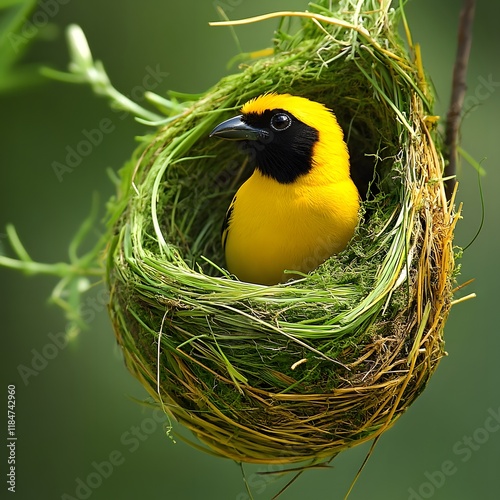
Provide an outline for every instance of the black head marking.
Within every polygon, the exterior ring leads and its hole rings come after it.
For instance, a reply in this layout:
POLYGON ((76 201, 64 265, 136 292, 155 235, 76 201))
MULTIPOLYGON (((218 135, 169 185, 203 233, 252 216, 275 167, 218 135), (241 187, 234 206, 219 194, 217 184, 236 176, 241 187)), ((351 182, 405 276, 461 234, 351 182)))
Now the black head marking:
POLYGON ((243 116, 244 123, 266 131, 269 135, 264 139, 245 141, 245 150, 249 155, 256 168, 266 175, 283 184, 293 183, 298 177, 309 172, 312 167, 312 156, 313 148, 319 137, 318 131, 307 125, 285 110, 281 109, 266 110, 262 113, 248 113, 243 116))

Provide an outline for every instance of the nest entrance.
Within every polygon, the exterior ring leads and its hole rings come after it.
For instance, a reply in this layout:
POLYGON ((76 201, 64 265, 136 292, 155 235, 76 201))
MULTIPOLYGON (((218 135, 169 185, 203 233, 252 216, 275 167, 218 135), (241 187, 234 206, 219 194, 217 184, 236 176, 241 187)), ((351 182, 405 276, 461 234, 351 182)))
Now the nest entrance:
MULTIPOLYGON (((223 143, 203 136, 190 151, 190 157, 178 164, 177 168, 167 170, 157 211, 166 215, 161 217, 163 233, 169 235, 169 242, 181 251, 184 259, 193 267, 199 265, 204 272, 213 275, 220 275, 220 271, 201 257, 207 258, 218 267, 224 267, 224 258, 221 246, 221 229, 225 213, 237 189, 252 172, 247 163, 245 152, 234 143, 223 143)), ((309 80, 303 81, 295 76, 293 82, 282 81, 280 91, 302 96, 323 103, 334 112, 342 128, 349 149, 351 165, 351 175, 363 199, 370 198, 369 211, 373 211, 377 205, 373 197, 381 191, 387 195, 396 191, 391 179, 389 190, 384 182, 393 167, 400 133, 395 126, 397 118, 373 100, 373 90, 354 63, 341 62, 325 71, 323 80, 311 88, 309 80)), ((232 111, 223 116, 227 118, 238 111, 232 111)), ((264 88, 260 93, 268 91, 264 88)))

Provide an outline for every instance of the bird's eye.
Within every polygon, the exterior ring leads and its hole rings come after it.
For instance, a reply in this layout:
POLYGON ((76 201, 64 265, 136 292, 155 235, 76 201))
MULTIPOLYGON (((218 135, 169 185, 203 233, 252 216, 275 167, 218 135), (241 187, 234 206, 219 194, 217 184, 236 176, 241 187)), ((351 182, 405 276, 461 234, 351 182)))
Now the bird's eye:
POLYGON ((291 126, 292 122, 291 117, 285 113, 276 113, 271 119, 271 126, 274 130, 278 131, 282 131, 285 130, 291 126))

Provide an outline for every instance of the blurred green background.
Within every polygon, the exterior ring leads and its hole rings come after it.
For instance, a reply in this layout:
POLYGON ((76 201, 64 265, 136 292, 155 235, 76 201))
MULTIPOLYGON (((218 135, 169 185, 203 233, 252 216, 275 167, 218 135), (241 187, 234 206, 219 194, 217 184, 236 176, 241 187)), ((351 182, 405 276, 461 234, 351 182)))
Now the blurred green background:
MULTIPOLYGON (((62 349, 49 347, 67 325, 60 310, 46 302, 55 280, 49 277, 25 277, 14 271, 0 269, 2 334, 2 414, 1 498, 9 498, 5 478, 7 462, 6 436, 7 384, 16 384, 17 479, 16 494, 19 499, 235 499, 248 499, 238 465, 198 452, 178 439, 176 445, 165 436, 159 416, 130 399, 144 399, 146 393, 125 369, 106 314, 102 289, 90 290, 84 305, 89 325, 74 344, 62 349)), ((446 346, 449 356, 442 361, 426 392, 379 442, 350 499, 390 500, 427 498, 448 499, 498 499, 500 488, 500 423, 498 295, 498 229, 500 172, 496 162, 500 152, 500 64, 498 59, 500 3, 479 0, 471 55, 467 104, 470 110, 462 127, 463 147, 488 170, 482 181, 486 218, 481 234, 463 256, 461 282, 476 278, 465 292, 477 292, 477 298, 454 307, 446 329, 446 346)), ((68 242, 89 210, 92 193, 99 192, 102 204, 114 191, 105 169, 117 170, 135 149, 134 137, 146 131, 145 127, 109 110, 106 101, 96 98, 89 88, 52 82, 0 95, 0 244, 10 256, 4 236, 6 223, 13 222, 33 259, 46 263, 65 260, 68 242), (64 162, 67 146, 75 147, 84 137, 82 131, 96 128, 104 117, 111 119, 115 129, 60 183, 51 166, 54 161, 64 162)), ((154 91, 161 94, 169 89, 191 92, 202 92, 227 73, 226 62, 238 52, 228 28, 210 28, 207 22, 219 19, 217 5, 223 6, 231 19, 283 9, 305 9, 305 0, 154 1, 41 0, 42 7, 57 6, 49 17, 31 12, 24 22, 37 22, 36 39, 24 58, 24 62, 41 63, 65 70, 68 57, 63 31, 70 22, 83 26, 95 57, 103 61, 114 84, 126 95, 141 86, 149 68, 159 68, 164 73, 154 91)), ((415 41, 421 43, 424 62, 438 93, 437 113, 444 115, 448 105, 460 1, 411 0, 406 10, 415 41)), ((281 498, 342 499, 370 446, 361 446, 346 452, 334 460, 332 469, 305 473, 281 498)), ((475 235, 482 217, 477 174, 465 163, 459 172, 460 186, 458 198, 464 203, 463 218, 457 229, 456 244, 466 246, 475 235)), ((256 499, 270 499, 286 482, 278 476, 260 476, 255 473, 277 468, 247 466, 247 477, 256 499)), ((236 29, 244 52, 268 47, 276 21, 236 29)))

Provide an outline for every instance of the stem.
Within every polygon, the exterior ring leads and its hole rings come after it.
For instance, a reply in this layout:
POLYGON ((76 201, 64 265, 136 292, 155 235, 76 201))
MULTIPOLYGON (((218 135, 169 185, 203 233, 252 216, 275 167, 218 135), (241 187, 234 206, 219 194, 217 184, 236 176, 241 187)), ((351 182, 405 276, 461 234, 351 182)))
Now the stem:
POLYGON ((472 41, 472 28, 476 4, 476 0, 465 0, 460 15, 457 51, 453 75, 452 92, 449 110, 447 115, 445 141, 448 162, 445 168, 444 175, 447 179, 445 181, 445 189, 449 200, 455 188, 456 180, 456 170, 458 154, 458 141, 460 121, 465 95, 467 88, 466 80, 468 63, 472 41))
POLYGON ((69 275, 80 276, 102 276, 103 272, 101 268, 81 268, 62 262, 51 264, 41 263, 33 261, 24 261, 0 255, 0 267, 4 267, 21 271, 30 274, 39 275, 37 274, 65 277, 69 275))

